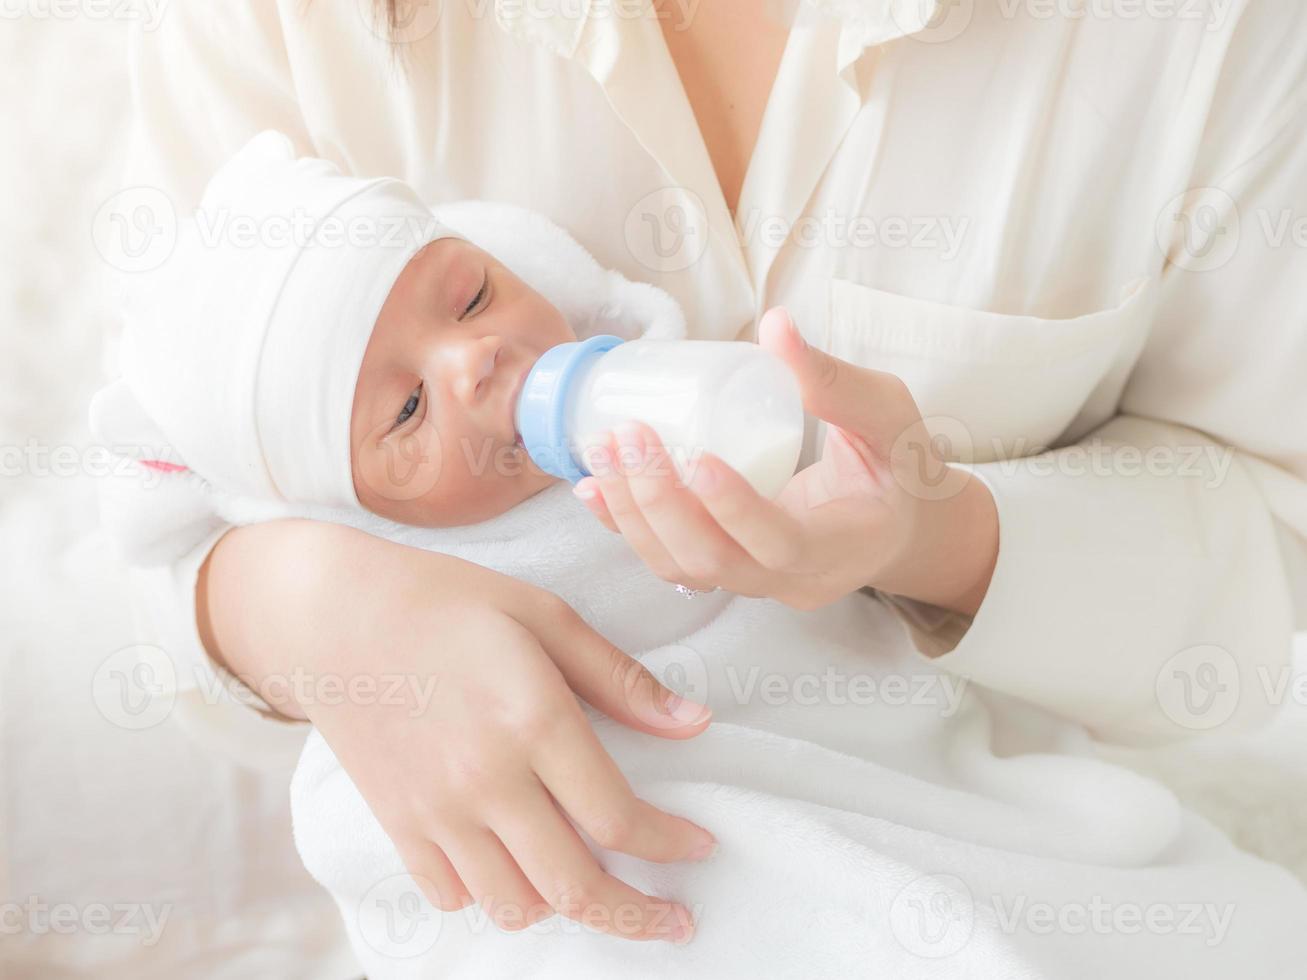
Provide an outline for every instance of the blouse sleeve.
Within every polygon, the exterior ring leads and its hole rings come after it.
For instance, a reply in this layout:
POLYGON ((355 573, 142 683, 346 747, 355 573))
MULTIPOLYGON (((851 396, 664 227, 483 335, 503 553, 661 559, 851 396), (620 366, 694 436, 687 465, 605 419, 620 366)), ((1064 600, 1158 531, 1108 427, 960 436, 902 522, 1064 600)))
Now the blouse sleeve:
MULTIPOLYGON (((162 221, 172 221, 194 208, 211 173, 256 133, 271 128, 286 132, 304 153, 312 152, 289 69, 280 18, 281 5, 267 0, 174 0, 157 24, 134 26, 129 51, 134 117, 122 187, 143 188, 173 209, 162 221)), ((195 613, 195 585, 199 568, 229 526, 215 513, 201 483, 187 474, 139 471, 137 479, 104 482, 100 493, 103 524, 132 568, 140 626, 176 664, 176 717, 186 727, 236 759, 268 762, 295 751, 294 726, 279 723, 256 696, 210 660, 199 638, 195 613)), ((114 286, 126 317, 152 286, 149 269, 120 273, 114 286)), ((99 398, 92 406, 92 415, 113 399, 99 398)))
POLYGON ((1140 215, 1141 227, 1172 230, 1154 322, 1113 417, 1085 438, 1110 449, 1107 466, 1085 467, 1083 445, 1055 448, 1029 467, 1000 462, 964 466, 992 490, 1000 521, 999 557, 987 595, 972 619, 897 597, 884 597, 901 615, 919 650, 943 668, 1082 722, 1102 739, 1142 743, 1258 724, 1273 713, 1290 684, 1292 633, 1307 626, 1307 15, 1277 16, 1252 4, 1232 38, 1198 147, 1182 207, 1158 201, 1159 213, 1140 215))

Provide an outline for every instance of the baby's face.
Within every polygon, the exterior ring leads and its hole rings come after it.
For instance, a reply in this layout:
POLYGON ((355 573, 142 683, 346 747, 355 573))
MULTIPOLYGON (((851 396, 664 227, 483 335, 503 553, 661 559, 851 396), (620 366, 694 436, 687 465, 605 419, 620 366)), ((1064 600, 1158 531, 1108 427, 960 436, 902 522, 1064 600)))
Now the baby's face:
POLYGON ((560 312, 483 250, 459 239, 440 239, 421 249, 403 270, 383 305, 366 350, 353 401, 351 431, 353 482, 360 501, 371 513, 416 527, 470 524, 499 515, 557 480, 536 468, 518 442, 513 409, 526 374, 544 350, 576 338, 560 312))

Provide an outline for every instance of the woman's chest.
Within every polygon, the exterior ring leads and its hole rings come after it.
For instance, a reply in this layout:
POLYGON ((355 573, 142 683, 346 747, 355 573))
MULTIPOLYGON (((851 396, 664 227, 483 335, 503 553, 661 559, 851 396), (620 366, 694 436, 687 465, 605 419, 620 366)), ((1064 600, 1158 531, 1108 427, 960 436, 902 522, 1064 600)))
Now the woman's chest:
POLYGON ((668 53, 691 107, 727 208, 735 212, 780 61, 786 48, 788 29, 776 16, 774 0, 718 0, 714 3, 689 7, 681 0, 655 0, 653 5, 668 53))
POLYGON ((861 49, 838 21, 806 21, 792 33, 779 65, 734 215, 719 186, 711 141, 704 142, 658 23, 625 18, 615 4, 576 18, 499 17, 505 2, 488 0, 479 19, 458 5, 447 8, 428 35, 408 46, 404 74, 340 70, 339 64, 297 64, 307 119, 320 145, 336 148, 356 172, 401 173, 431 199, 496 198, 539 210, 567 228, 604 264, 668 290, 685 308, 692 335, 707 338, 749 337, 756 314, 770 305, 786 304, 807 336, 843 358, 902 374, 926 413, 961 421, 980 456, 1032 450, 1108 413, 1148 328, 1151 287, 1162 267, 1165 205, 1183 186, 1202 123, 1201 106, 1215 82, 1222 36, 1202 25, 1104 22, 1014 16, 977 3, 957 36, 920 32, 861 49))

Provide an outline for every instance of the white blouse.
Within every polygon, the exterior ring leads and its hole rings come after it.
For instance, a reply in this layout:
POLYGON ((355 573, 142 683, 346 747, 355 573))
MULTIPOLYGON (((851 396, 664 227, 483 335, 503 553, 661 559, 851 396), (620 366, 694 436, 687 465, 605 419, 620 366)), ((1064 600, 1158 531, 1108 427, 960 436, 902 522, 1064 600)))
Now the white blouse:
MULTIPOLYGON (((1065 4, 1018 0, 803 0, 779 69, 734 216, 729 212, 651 8, 622 0, 476 0, 410 5, 395 58, 367 13, 372 0, 178 0, 133 39, 133 94, 140 114, 125 186, 160 189, 179 215, 194 205, 209 173, 258 129, 276 128, 355 173, 401 175, 433 203, 471 197, 509 201, 547 213, 607 265, 672 292, 698 338, 750 338, 760 310, 785 304, 808 339, 844 359, 902 375, 946 452, 986 482, 998 503, 1001 545, 990 589, 974 619, 889 597, 919 650, 950 670, 1082 722, 1105 739, 1146 740, 1264 719, 1288 669, 1291 632, 1307 621, 1307 6, 1232 0, 1065 4)), ((157 630, 195 707, 216 706, 193 620, 195 571, 223 529, 199 499, 163 506, 139 489, 109 509, 155 513, 154 536, 130 527, 157 630)), ((224 709, 197 723, 226 732, 255 714, 224 709)))

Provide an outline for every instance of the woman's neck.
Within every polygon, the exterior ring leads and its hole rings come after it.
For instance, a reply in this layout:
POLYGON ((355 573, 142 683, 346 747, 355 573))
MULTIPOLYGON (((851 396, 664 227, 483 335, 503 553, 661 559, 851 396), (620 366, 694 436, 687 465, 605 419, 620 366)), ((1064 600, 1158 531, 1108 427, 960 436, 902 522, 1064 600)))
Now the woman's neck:
POLYGON ((788 27, 777 18, 777 11, 785 5, 774 0, 654 0, 664 38, 699 126, 726 203, 734 215, 770 93, 788 37, 788 27))

